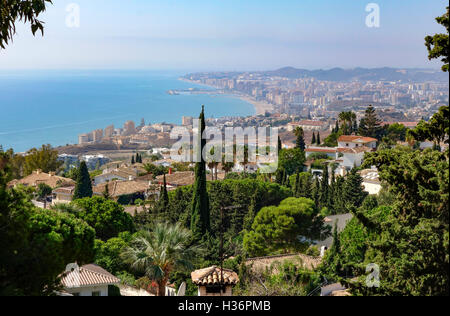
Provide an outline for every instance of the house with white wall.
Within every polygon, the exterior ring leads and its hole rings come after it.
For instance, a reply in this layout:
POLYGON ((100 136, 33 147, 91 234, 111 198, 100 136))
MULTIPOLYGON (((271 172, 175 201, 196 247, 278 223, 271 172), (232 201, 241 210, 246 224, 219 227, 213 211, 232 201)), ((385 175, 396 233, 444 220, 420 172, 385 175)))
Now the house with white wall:
POLYGON ((73 269, 63 274, 61 280, 65 292, 73 296, 109 296, 108 287, 111 285, 119 285, 120 280, 99 266, 94 264, 89 264, 79 267, 75 264, 73 269))

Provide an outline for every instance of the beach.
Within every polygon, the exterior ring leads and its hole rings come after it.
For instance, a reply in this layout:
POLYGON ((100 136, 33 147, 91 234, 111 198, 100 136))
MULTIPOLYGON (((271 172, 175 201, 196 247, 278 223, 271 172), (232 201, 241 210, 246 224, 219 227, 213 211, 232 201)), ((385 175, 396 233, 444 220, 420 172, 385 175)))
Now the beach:
POLYGON ((256 115, 263 115, 267 112, 271 112, 273 109, 273 105, 270 104, 264 101, 258 101, 256 100, 252 97, 248 96, 238 95, 239 98, 244 101, 250 103, 254 106, 256 113, 256 115))

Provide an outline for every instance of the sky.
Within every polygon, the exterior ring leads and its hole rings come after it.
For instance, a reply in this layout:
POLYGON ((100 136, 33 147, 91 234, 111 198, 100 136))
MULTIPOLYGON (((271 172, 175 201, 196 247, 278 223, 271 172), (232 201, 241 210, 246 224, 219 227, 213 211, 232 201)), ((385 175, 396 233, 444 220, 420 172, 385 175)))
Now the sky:
POLYGON ((39 18, 45 22, 45 36, 32 36, 28 25, 19 24, 13 42, 4 50, 0 50, 0 69, 139 69, 201 71, 238 70, 266 70, 289 66, 310 69, 341 67, 346 68, 362 67, 439 68, 441 63, 428 61, 424 40, 425 35, 444 32, 444 28, 436 23, 435 17, 442 15, 448 2, 439 0, 222 0, 55 0, 39 18), (372 2, 379 6, 379 27, 367 27, 366 18, 371 12, 366 12, 366 6, 372 2), (73 16, 66 10, 71 3, 79 7, 79 27, 68 27, 66 20, 73 16))

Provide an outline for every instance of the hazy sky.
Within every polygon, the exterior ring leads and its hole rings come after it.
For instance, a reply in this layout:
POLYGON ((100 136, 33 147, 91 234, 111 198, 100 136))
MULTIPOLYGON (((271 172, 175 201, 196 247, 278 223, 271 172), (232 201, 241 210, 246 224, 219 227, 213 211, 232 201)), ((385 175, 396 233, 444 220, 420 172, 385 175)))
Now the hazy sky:
POLYGON ((0 53, 0 69, 11 68, 71 69, 110 68, 200 70, 259 70, 290 66, 302 68, 363 67, 415 67, 440 68, 439 62, 428 62, 424 39, 426 35, 445 31, 433 20, 437 16, 442 15, 448 2, 440 0, 374 0, 370 1, 354 0, 158 0, 53 0, 54 4, 40 18, 45 21, 45 35, 33 37, 28 26, 19 26, 13 43, 0 53), (377 3, 380 8, 380 28, 368 28, 365 23, 368 13, 365 9, 369 2, 377 3), (66 26, 67 6, 70 2, 78 4, 80 9, 80 28, 70 28, 66 26))

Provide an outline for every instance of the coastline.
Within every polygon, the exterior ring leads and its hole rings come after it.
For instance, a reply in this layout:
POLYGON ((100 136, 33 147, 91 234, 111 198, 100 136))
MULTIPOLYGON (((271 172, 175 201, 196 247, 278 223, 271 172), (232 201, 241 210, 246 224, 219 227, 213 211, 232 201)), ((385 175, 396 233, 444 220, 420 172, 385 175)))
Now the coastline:
MULTIPOLYGON (((255 109, 255 115, 263 115, 267 112, 272 112, 273 110, 273 105, 264 101, 259 101, 255 100, 252 96, 240 94, 241 93, 234 93, 232 92, 228 94, 228 95, 242 100, 252 105, 255 109)), ((179 80, 190 83, 211 88, 218 89, 218 88, 213 86, 202 83, 200 83, 186 79, 187 78, 180 77, 179 80)), ((228 93, 224 93, 225 96, 228 93)))

